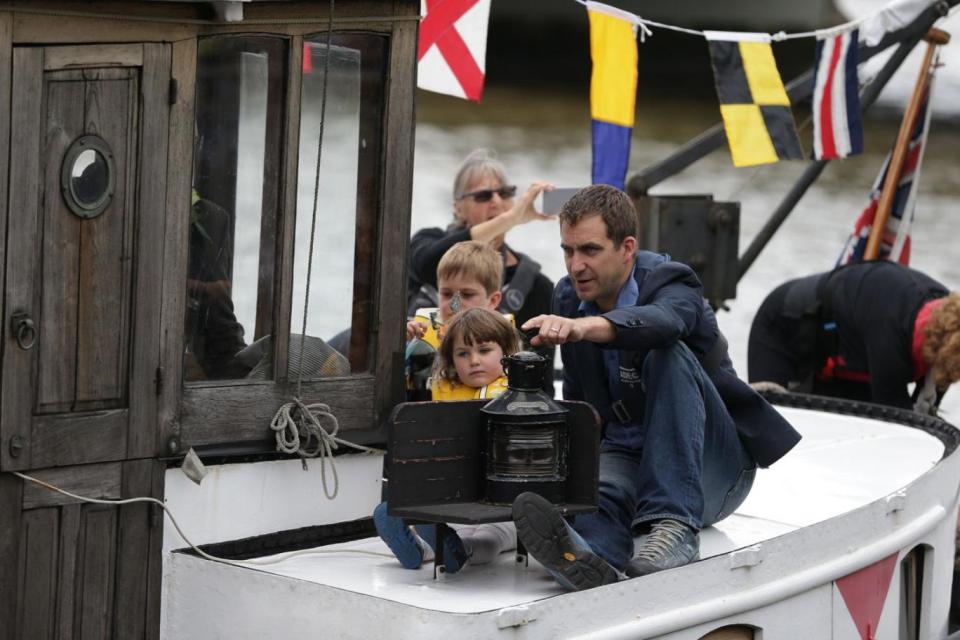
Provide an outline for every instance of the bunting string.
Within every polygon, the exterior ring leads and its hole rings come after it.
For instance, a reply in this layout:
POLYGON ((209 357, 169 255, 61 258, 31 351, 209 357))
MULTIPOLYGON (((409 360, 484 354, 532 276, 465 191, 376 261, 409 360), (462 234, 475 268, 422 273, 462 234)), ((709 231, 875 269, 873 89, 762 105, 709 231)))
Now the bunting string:
MULTIPOLYGON (((890 6, 884 6, 872 12, 850 21, 834 26, 816 30, 788 33, 782 30, 774 33, 767 34, 772 41, 777 42, 798 39, 832 36, 856 28, 870 21, 876 19, 885 12, 889 11, 890 6)), ((642 44, 645 40, 645 36, 653 36, 651 27, 702 37, 705 37, 705 31, 660 22, 641 17, 621 9, 616 9, 620 12, 632 16, 632 21, 640 28, 640 40, 642 44)), ((579 5, 588 6, 588 0, 575 0, 579 5)), ((951 13, 958 8, 954 7, 950 12, 951 13)))

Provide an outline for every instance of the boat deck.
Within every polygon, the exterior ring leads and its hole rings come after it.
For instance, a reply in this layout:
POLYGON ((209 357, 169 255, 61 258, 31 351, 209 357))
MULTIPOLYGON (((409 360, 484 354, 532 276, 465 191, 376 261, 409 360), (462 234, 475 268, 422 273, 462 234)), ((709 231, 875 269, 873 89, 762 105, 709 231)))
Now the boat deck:
MULTIPOLYGON (((825 414, 806 410, 780 408, 805 437, 793 451, 771 468, 759 470, 751 495, 734 515, 701 533, 701 559, 705 559, 756 544, 841 515, 896 493, 935 466, 944 455, 944 445, 935 437, 917 429, 858 417, 825 414)), ((278 562, 255 567, 258 571, 432 611, 460 614, 476 613, 519 606, 563 593, 563 591, 531 557, 528 568, 515 562, 513 553, 503 553, 496 562, 483 566, 468 566, 460 573, 435 579, 431 562, 414 571, 402 568, 379 539, 368 539, 325 547, 316 553, 300 552, 278 562)))

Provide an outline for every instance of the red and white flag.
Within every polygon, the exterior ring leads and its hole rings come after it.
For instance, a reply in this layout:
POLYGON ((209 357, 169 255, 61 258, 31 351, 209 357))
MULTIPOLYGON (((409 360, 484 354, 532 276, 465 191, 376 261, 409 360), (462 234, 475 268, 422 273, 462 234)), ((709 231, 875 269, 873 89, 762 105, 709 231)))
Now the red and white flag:
POLYGON ((843 33, 825 32, 817 34, 814 74, 814 90, 812 108, 814 131, 814 158, 818 160, 841 158, 861 153, 863 149, 863 134, 858 91, 858 30, 854 29, 843 33))
POLYGON ((476 101, 480 101, 485 75, 485 57, 490 4, 490 0, 421 0, 421 12, 423 16, 420 26, 418 53, 418 88, 476 101))

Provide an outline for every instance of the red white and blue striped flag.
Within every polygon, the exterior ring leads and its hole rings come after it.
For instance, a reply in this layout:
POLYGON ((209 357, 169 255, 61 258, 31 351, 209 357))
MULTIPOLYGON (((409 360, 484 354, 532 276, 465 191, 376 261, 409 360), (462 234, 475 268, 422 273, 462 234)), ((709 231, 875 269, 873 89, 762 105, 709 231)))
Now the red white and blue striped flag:
MULTIPOLYGON (((878 258, 893 261, 905 265, 909 264, 911 243, 910 232, 914 217, 914 208, 922 161, 930 120, 929 100, 932 86, 932 79, 922 100, 917 122, 911 137, 880 246, 878 258)), ((881 195, 892 154, 892 150, 887 156, 871 191, 869 202, 855 223, 854 231, 849 238, 837 262, 838 266, 862 261, 881 195)))
POLYGON ((841 33, 831 32, 817 33, 812 111, 814 124, 814 158, 818 160, 828 160, 861 153, 863 149, 863 135, 860 106, 857 68, 858 62, 858 30, 854 29, 841 33))

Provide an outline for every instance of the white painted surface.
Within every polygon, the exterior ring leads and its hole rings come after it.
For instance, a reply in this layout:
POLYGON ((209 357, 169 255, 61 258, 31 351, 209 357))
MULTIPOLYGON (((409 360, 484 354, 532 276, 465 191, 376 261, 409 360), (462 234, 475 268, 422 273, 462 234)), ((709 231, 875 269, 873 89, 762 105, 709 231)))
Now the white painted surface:
MULTIPOLYGON (((322 553, 306 553, 252 570, 219 565, 178 554, 169 556, 165 574, 164 637, 252 637, 434 637, 491 637, 503 630, 518 638, 587 637, 624 638, 699 638, 704 631, 735 622, 755 624, 770 638, 831 637, 827 634, 803 635, 813 629, 843 629, 831 615, 832 581, 920 542, 934 546, 936 561, 927 576, 930 598, 927 637, 939 637, 945 629, 960 460, 957 455, 937 464, 944 449, 938 440, 914 429, 841 416, 825 418, 810 411, 783 410, 806 436, 800 447, 771 469, 760 472, 753 493, 737 514, 702 534, 702 560, 683 568, 575 594, 564 593, 534 561, 528 569, 514 564, 511 553, 489 566, 473 567, 435 582, 430 568, 404 570, 376 538, 323 548, 322 553), (349 616, 329 612, 349 608, 349 616)), ((889 609, 897 596, 890 595, 881 628, 892 629, 898 612, 889 609)))
MULTIPOLYGON (((165 480, 166 502, 188 537, 196 544, 233 540, 290 529, 352 520, 369 517, 380 498, 383 458, 371 455, 346 455, 335 458, 339 482, 338 494, 332 502, 325 497, 322 482, 322 468, 319 460, 308 460, 306 472, 299 460, 291 460, 211 466, 201 485, 197 486, 178 469, 168 469, 165 480)), ((164 552, 186 546, 167 519, 164 531, 164 552)), ((327 461, 327 479, 329 490, 333 489, 331 469, 327 461)))

